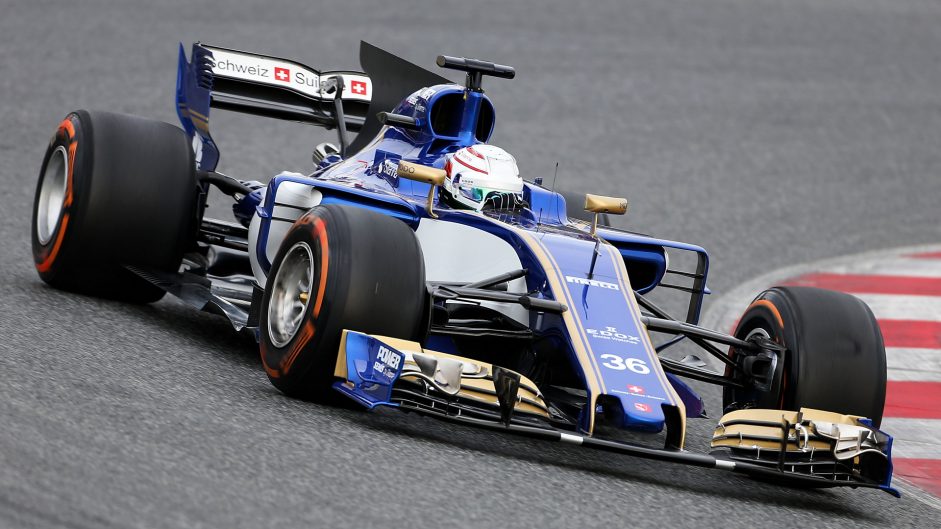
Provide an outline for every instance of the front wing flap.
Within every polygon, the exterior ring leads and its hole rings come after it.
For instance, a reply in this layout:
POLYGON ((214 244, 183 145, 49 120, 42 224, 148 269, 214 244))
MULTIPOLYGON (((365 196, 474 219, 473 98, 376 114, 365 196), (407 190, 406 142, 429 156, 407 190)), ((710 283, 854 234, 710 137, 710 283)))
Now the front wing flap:
POLYGON ((783 473, 808 475, 834 481, 864 481, 891 491, 890 485, 892 472, 891 457, 892 437, 874 427, 869 419, 802 407, 799 411, 747 409, 730 412, 722 417, 714 433, 711 447, 726 451, 732 460, 752 463, 775 469, 783 473))
MULTIPOLYGON (((399 406, 416 410, 453 408, 456 413, 473 413, 490 418, 501 415, 501 403, 494 380, 499 371, 509 371, 489 364, 423 348, 416 342, 344 330, 342 336, 334 375, 341 380, 333 384, 336 390, 370 409, 378 405, 399 406)), ((514 373, 519 380, 512 416, 522 419, 549 419, 550 415, 543 397, 534 383, 525 377, 514 373)))

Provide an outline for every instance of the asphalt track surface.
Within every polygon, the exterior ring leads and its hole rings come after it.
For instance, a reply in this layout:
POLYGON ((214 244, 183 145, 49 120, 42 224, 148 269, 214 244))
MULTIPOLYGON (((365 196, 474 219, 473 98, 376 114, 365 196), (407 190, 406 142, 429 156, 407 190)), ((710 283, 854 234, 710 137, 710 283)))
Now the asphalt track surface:
MULTIPOLYGON (((387 48, 430 68, 437 53, 478 57, 517 66, 516 81, 485 80, 499 112, 494 141, 516 154, 526 176, 546 176, 559 160, 558 187, 630 197, 632 209, 619 225, 703 245, 713 254, 711 286, 718 294, 749 278, 785 265, 871 249, 941 241, 941 3, 904 0, 733 0, 546 2, 344 2, 333 5, 235 1, 213 6, 197 2, 0 2, 0 257, 4 280, 0 289, 0 526, 5 527, 397 527, 750 526, 929 526, 941 524, 941 512, 913 500, 872 491, 787 489, 717 472, 621 457, 493 434, 390 412, 369 414, 288 400, 268 385, 251 342, 231 332, 225 320, 191 311, 171 299, 144 308, 60 293, 41 284, 30 262, 29 214, 41 156, 58 121, 73 108, 125 111, 172 122, 176 42, 201 41, 290 57, 321 68, 356 67, 359 38, 387 48)), ((307 171, 311 144, 329 136, 303 127, 219 114, 212 118, 227 173, 263 179, 283 169, 307 171)), ((693 421, 690 447, 703 449, 712 421, 693 421)), ((710 413, 718 413, 718 391, 706 390, 710 413)))

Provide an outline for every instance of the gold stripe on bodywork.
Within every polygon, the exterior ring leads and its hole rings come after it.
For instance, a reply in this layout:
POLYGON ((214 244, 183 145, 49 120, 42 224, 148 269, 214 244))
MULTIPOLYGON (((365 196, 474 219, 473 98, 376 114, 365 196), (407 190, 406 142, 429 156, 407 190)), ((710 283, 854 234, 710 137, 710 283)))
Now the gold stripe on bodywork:
POLYGON ((189 108, 187 105, 181 103, 177 105, 183 114, 190 118, 195 127, 204 132, 208 132, 208 118, 200 113, 189 108))
POLYGON ((188 111, 190 115, 208 123, 209 117, 198 112, 188 107, 188 111))
POLYGON ((686 422, 686 411, 684 403, 666 376, 659 361, 659 357, 654 349, 647 329, 640 320, 638 314, 639 307, 633 290, 630 284, 629 278, 623 258, 617 248, 605 241, 601 246, 606 248, 613 262, 614 268, 623 294, 629 306, 636 309, 630 311, 638 332, 642 331, 648 336, 642 341, 650 359, 651 369, 655 371, 661 384, 665 388, 679 412, 681 434, 678 448, 682 449, 685 444, 686 422))
POLYGON ((533 241, 544 254, 552 266, 550 271, 555 273, 557 279, 560 285, 563 297, 570 308, 565 314, 569 315, 583 342, 587 351, 590 353, 588 357, 590 361, 601 388, 602 394, 606 394, 607 390, 600 368, 595 358, 594 354, 591 354, 593 350, 584 327, 581 320, 571 315, 577 302, 567 285, 566 281, 560 267, 554 257, 538 239, 534 237, 533 241))

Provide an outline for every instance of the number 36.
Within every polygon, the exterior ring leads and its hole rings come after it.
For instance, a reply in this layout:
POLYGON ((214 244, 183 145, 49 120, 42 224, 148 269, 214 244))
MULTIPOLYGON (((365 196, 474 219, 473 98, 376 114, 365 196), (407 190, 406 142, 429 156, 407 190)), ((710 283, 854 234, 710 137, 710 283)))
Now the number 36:
POLYGON ((650 373, 650 369, 644 360, 633 358, 623 358, 614 354, 603 354, 599 357, 605 361, 601 364, 609 369, 620 370, 628 369, 639 374, 646 374, 650 373))

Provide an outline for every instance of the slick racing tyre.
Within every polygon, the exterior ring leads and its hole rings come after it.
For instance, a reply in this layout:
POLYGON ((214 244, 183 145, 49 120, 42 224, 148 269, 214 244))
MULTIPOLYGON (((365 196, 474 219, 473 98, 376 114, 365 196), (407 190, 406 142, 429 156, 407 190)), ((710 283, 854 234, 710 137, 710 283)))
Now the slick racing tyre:
MULTIPOLYGON (((585 195, 568 191, 557 191, 564 197, 566 204, 566 213, 568 218, 580 220, 592 224, 595 214, 584 210, 585 199, 585 195)), ((606 213, 599 213, 598 226, 611 226, 610 221, 610 216, 606 213)))
POLYGON ((260 349, 263 365, 273 385, 288 396, 323 401, 332 396, 331 387, 341 334, 344 329, 399 338, 418 340, 424 331, 427 296, 424 265, 421 249, 413 231, 402 221, 361 208, 333 205, 315 207, 295 222, 282 243, 269 273, 260 313, 260 349))
POLYGON ((126 115, 80 110, 68 115, 59 126, 46 151, 35 196, 32 219, 32 248, 35 266, 42 280, 55 288, 107 298, 144 303, 159 300, 164 292, 122 266, 133 265, 169 272, 177 272, 185 248, 192 240, 195 229, 197 192, 194 157, 187 138, 183 131, 169 124, 126 115))
MULTIPOLYGON (((886 361, 884 344, 880 329, 869 307, 859 299, 847 294, 808 287, 775 287, 764 292, 749 306, 737 325, 735 336, 742 339, 762 336, 784 346, 783 362, 779 362, 769 391, 745 390, 726 387, 724 391, 724 406, 794 410, 805 407, 867 417, 878 427, 883 416, 886 382, 886 361)), ((734 348, 729 354, 737 354, 734 348)))

